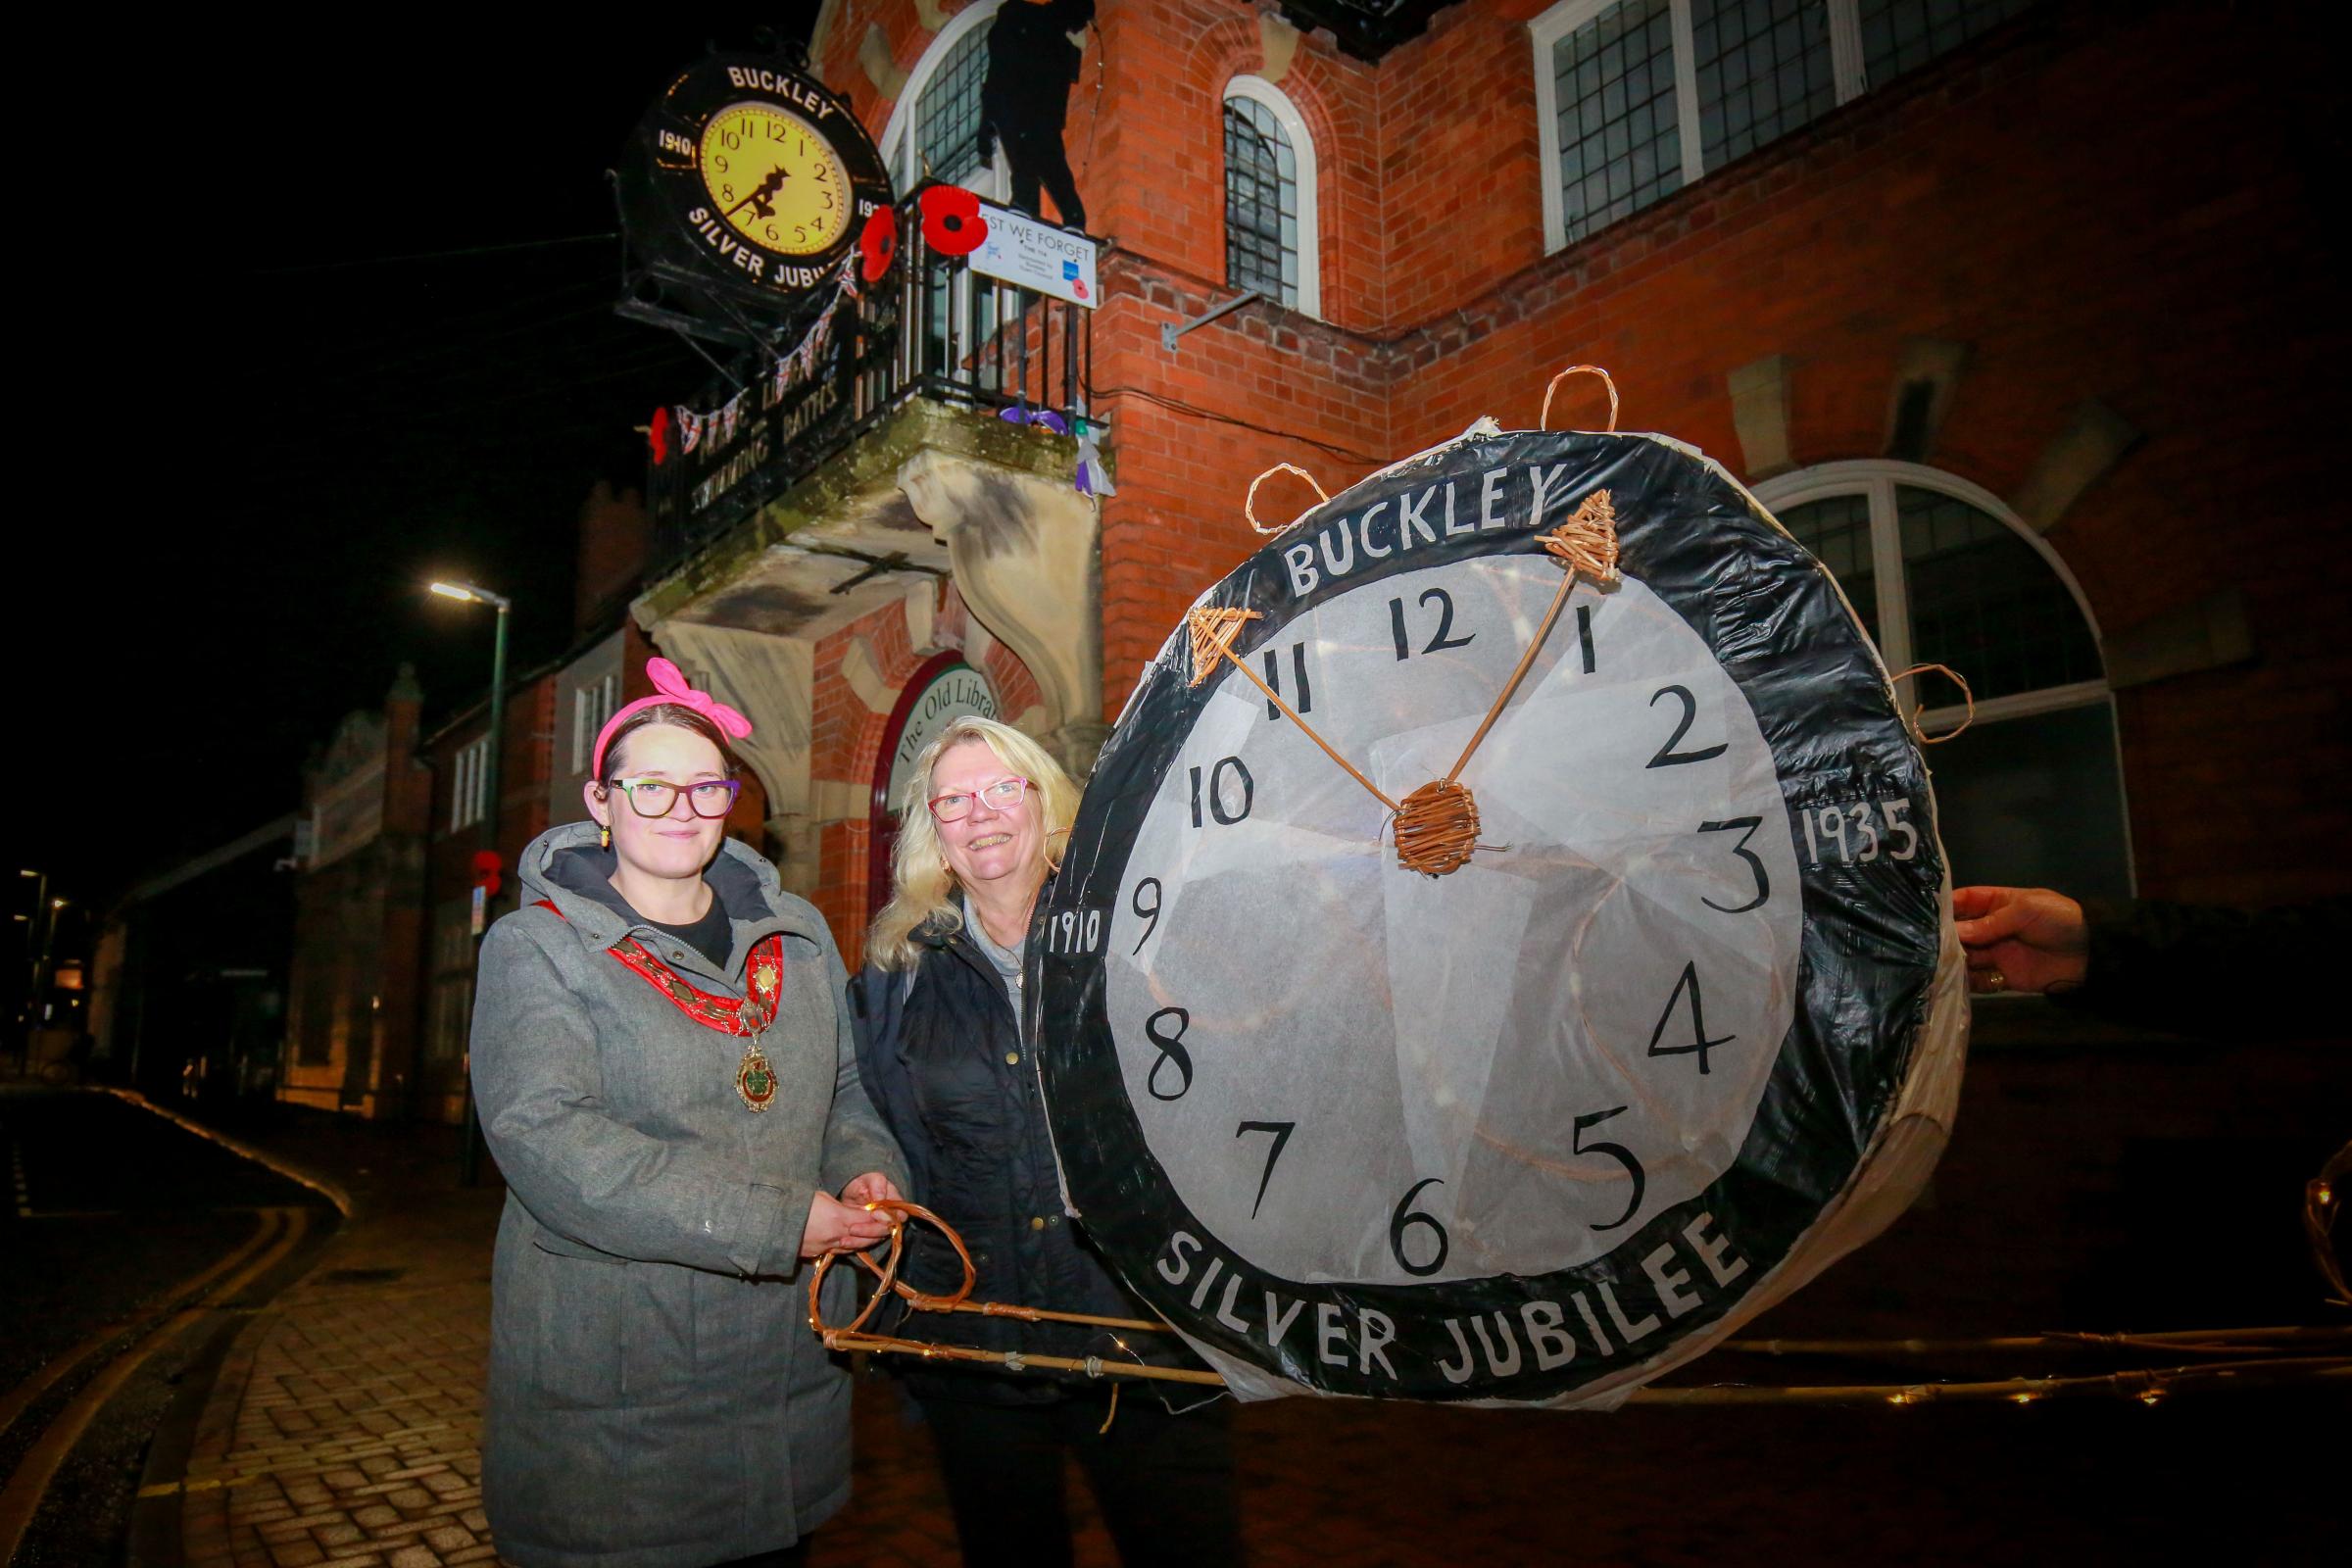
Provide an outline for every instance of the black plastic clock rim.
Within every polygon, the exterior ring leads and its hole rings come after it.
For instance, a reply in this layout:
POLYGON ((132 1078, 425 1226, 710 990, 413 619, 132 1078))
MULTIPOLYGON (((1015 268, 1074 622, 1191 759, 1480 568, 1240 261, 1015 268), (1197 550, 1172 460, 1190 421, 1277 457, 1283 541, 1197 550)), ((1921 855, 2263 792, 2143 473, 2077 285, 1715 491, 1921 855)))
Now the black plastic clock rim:
POLYGON ((1550 1274, 1399 1285, 1313 1284, 1263 1274, 1223 1245, 1188 1210, 1143 1134, 1126 1094, 1107 1015, 1103 956, 1050 953, 1041 934, 1057 914, 1115 908, 1145 813, 1218 681, 1193 687, 1182 630, 1147 670, 1091 777, 1058 877, 1041 901, 1029 947, 1028 1014, 1068 1194, 1091 1236, 1133 1290, 1191 1338, 1271 1374, 1329 1394, 1439 1400, 1554 1400, 1671 1355, 1766 1282, 1850 1182, 1902 1088, 1927 1018, 1938 957, 1941 858, 1924 760, 1893 704, 1875 656, 1828 574, 1702 458, 1654 435, 1519 432, 1464 442, 1375 475, 1318 508, 1221 580, 1201 603, 1260 612, 1234 646, 1243 655, 1280 636, 1289 620, 1336 595, 1401 572, 1501 553, 1539 554, 1522 517, 1505 530, 1426 544, 1292 598, 1282 552, 1333 521, 1442 474, 1460 476, 1536 462, 1571 465, 1551 523, 1596 487, 1617 496, 1621 563, 1704 639, 1754 710, 1791 810, 1828 802, 1907 797, 1918 805, 1919 850, 1891 902, 1879 875, 1871 907, 1848 867, 1803 865, 1798 1004, 1742 1148, 1726 1173, 1696 1198, 1663 1210, 1599 1260, 1550 1274), (1694 1268, 1687 1228, 1711 1215, 1698 1241, 1728 1239, 1746 1269, 1676 1317, 1669 1341, 1609 1335, 1605 1355, 1569 1312, 1579 1353, 1560 1370, 1453 1382, 1436 1368, 1458 1353, 1444 1322, 1609 1292, 1616 1314, 1635 1323, 1664 1310, 1641 1260, 1669 1246, 1686 1272, 1694 1268), (1394 1379, 1317 1356, 1312 1332, 1291 1332, 1276 1355, 1215 1317, 1226 1279, 1238 1274, 1252 1315, 1261 1290, 1298 1302, 1311 1331, 1326 1304, 1349 1324, 1364 1307, 1395 1323, 1394 1379), (1833 1043, 1823 1032, 1830 1004, 1860 992, 1872 998, 1867 1032, 1833 1043), (1179 1231, 1201 1243, 1181 1285, 1171 1286, 1153 1266, 1179 1231), (1190 1298, 1212 1256, 1228 1270, 1198 1307, 1190 1298), (1823 735, 1837 735, 1842 772, 1816 771, 1823 735))
POLYGON ((692 269, 697 284, 787 312, 837 279, 843 261, 856 247, 866 216, 875 208, 893 203, 892 185, 885 164, 851 104, 810 77, 771 56, 713 55, 680 72, 648 110, 631 142, 631 158, 646 187, 658 196, 660 220, 672 231, 675 254, 695 258, 692 269), (769 275, 806 279, 788 286, 751 282, 738 269, 710 257, 689 214, 710 202, 701 174, 699 154, 705 129, 714 115, 747 102, 767 103, 805 122, 830 145, 848 174, 850 207, 841 234, 820 251, 798 253, 775 250, 730 227, 727 237, 767 259, 769 275), (692 158, 662 152, 662 132, 670 132, 696 151, 692 158), (828 107, 821 125, 811 111, 814 104, 828 107))

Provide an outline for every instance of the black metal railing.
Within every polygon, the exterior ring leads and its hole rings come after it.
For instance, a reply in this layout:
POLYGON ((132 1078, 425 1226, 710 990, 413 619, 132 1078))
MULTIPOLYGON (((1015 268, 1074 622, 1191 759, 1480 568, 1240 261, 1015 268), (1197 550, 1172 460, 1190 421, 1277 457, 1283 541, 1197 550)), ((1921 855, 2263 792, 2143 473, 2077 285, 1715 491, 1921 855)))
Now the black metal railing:
POLYGON ((911 195, 898 205, 901 247, 896 268, 881 282, 840 298, 805 352, 780 344, 785 360, 744 352, 729 375, 713 377, 681 416, 695 421, 692 451, 681 427, 668 432, 666 456, 650 468, 648 493, 654 531, 648 576, 658 576, 730 530, 875 428, 917 396, 983 415, 1013 407, 1049 410, 1069 417, 1084 411, 1091 379, 1091 309, 975 273, 960 257, 938 256, 925 245, 917 203, 911 195))

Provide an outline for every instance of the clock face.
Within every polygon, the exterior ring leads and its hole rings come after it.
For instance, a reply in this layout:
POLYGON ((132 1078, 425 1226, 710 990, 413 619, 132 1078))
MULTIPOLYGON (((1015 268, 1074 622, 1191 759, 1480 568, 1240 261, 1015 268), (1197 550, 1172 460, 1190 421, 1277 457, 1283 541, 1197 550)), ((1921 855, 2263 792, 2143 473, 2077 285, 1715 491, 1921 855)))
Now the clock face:
MULTIPOLYGON (((1605 592, 1580 584, 1514 699, 1510 723, 1468 772, 1488 849, 1444 877, 1401 872, 1384 837, 1388 808, 1328 759, 1241 674, 1227 668, 1143 815, 1104 953, 1108 1014, 1145 1025, 1113 1032, 1126 1095, 1185 1205, 1255 1268, 1283 1276, 1388 1284, 1548 1272, 1601 1257, 1628 1228, 1703 1191, 1733 1163, 1795 1002, 1800 927, 1793 839, 1772 756, 1750 708, 1698 634, 1638 579, 1605 592), (1307 1009, 1268 985, 1266 955, 1279 953, 1299 981, 1355 973, 1307 1009), (1391 1233, 1407 1192, 1429 1223, 1391 1233), (1180 1042, 1192 1064, 1190 1085, 1163 1042, 1180 1042)), ((1290 620, 1256 656, 1295 710, 1396 799, 1448 770, 1528 644, 1563 577, 1547 556, 1498 553, 1398 573, 1353 587, 1290 620)))
POLYGON ((675 76, 648 110, 614 172, 628 249, 628 284, 646 318, 674 325, 679 315, 719 332, 762 334, 839 297, 864 220, 893 200, 888 172, 851 106, 811 78, 770 57, 718 55, 706 58, 675 76))
POLYGON ((1875 661, 1829 577, 1702 459, 1654 438, 1537 434, 1466 440, 1385 471, 1322 507, 1207 594, 1207 606, 1256 611, 1233 645, 1258 682, 1223 661, 1197 686, 1184 634, 1148 672, 1102 760, 1031 942, 1031 1018, 1071 1202, 1126 1279, 1230 1375, 1255 1369, 1333 1393, 1443 1398, 1548 1399, 1653 1363, 1734 1313, 1850 1182, 1913 1062, 1939 958, 1941 868, 1926 776, 1875 661), (1394 802, 1451 770, 1525 656, 1524 677, 1458 775, 1476 802, 1479 845, 1457 870, 1429 877, 1398 864, 1389 807, 1316 745, 1317 736, 1394 802), (1612 492, 1622 557, 1616 582, 1575 581, 1534 540, 1600 488, 1612 492))
POLYGON ((768 102, 745 101, 718 110, 706 125, 700 144, 699 166, 705 187, 723 220, 755 244, 783 256, 806 256, 831 249, 846 231, 852 196, 847 169, 829 141, 798 115, 768 102))

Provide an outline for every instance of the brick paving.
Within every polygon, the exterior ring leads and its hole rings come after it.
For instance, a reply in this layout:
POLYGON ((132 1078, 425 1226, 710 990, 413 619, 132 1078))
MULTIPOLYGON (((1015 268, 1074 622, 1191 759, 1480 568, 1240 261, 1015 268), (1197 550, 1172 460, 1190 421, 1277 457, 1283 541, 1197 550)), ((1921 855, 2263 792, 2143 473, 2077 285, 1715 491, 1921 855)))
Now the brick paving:
POLYGON ((231 1348, 195 1435, 182 1506, 183 1551, 192 1568, 301 1568, 324 1562, 408 1568, 496 1560, 480 1506, 478 1436, 489 1303, 487 1234, 479 1225, 484 1195, 466 1195, 471 1201, 362 1220, 333 1243, 318 1266, 251 1323, 231 1348))

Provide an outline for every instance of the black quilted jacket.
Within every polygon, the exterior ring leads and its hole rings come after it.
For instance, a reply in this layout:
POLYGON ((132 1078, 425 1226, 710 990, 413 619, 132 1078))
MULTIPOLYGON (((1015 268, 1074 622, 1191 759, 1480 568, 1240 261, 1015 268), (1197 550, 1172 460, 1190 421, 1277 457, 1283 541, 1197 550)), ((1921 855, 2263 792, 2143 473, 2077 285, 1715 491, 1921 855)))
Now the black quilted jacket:
MULTIPOLYGON (((1152 1315, 1122 1289, 1065 1210, 1037 1072, 1004 983, 961 930, 917 933, 925 948, 912 973, 867 966, 849 986, 862 1083, 908 1159, 909 1197, 940 1215, 960 1233, 978 1270, 973 1298, 1146 1320, 1152 1315)), ((943 1343, 1074 1357, 1126 1358, 1104 1330, 990 1317, 908 1313, 889 1331, 943 1343)), ((1047 1401, 1063 1396, 1082 1373, 1063 1381, 929 1360, 907 1378, 917 1395, 1007 1403, 1047 1401)), ((921 1290, 945 1292, 961 1277, 953 1251, 919 1224, 903 1273, 921 1290)), ((1120 1336, 1155 1362, 1191 1364, 1169 1333, 1120 1336)))

